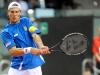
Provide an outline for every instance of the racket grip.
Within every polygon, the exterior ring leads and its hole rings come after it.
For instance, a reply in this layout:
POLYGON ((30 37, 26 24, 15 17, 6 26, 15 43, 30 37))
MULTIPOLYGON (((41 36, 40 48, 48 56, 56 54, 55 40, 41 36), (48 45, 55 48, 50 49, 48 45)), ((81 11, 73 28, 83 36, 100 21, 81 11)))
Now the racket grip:
POLYGON ((54 52, 62 52, 64 51, 58 50, 49 49, 49 51, 54 52))
POLYGON ((49 51, 53 52, 56 51, 52 49, 54 48, 49 48, 49 51))
POLYGON ((49 48, 49 51, 53 52, 60 51, 58 50, 54 50, 54 48, 49 48))
POLYGON ((56 50, 48 49, 52 52, 56 50))
POLYGON ((50 52, 55 51, 51 48, 49 48, 49 51, 52 51, 50 52))

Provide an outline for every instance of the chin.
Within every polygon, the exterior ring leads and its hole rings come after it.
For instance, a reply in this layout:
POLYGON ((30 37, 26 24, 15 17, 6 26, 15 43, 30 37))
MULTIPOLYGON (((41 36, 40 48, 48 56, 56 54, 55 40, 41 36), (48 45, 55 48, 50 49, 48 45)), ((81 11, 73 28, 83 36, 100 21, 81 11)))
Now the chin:
POLYGON ((12 23, 16 23, 20 20, 13 20, 12 23))

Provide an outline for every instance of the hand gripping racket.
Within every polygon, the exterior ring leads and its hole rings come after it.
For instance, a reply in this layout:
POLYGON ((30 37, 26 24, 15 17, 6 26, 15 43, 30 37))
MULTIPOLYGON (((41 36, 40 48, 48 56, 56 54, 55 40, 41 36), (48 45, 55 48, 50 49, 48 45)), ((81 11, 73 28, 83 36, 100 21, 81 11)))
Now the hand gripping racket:
POLYGON ((63 39, 49 49, 54 52, 58 51, 63 52, 68 55, 79 55, 83 53, 87 50, 87 46, 88 42, 87 44, 87 38, 84 34, 75 32, 76 33, 71 33, 66 35, 63 39), (56 46, 57 48, 59 46, 61 50, 55 50, 56 46))

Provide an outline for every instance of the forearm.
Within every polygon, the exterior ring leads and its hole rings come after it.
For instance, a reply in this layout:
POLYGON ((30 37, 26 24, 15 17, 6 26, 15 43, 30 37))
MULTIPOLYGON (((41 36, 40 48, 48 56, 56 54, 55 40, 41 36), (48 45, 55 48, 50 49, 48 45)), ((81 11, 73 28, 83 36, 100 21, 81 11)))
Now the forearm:
POLYGON ((44 45, 42 40, 40 36, 36 34, 33 34, 32 36, 34 41, 35 41, 39 48, 42 48, 44 45))
POLYGON ((9 54, 12 56, 19 56, 24 55, 24 52, 22 48, 18 48, 14 47, 10 49, 9 50, 9 54))
POLYGON ((36 34, 33 34, 32 36, 34 41, 35 41, 38 46, 39 49, 41 49, 41 54, 50 54, 51 52, 49 50, 48 46, 44 46, 43 42, 40 36, 36 34))
POLYGON ((41 50, 36 48, 32 48, 28 49, 30 47, 27 47, 28 50, 25 49, 27 48, 18 48, 14 47, 10 49, 9 52, 11 56, 21 56, 25 54, 31 53, 32 54, 37 55, 41 54, 41 50))

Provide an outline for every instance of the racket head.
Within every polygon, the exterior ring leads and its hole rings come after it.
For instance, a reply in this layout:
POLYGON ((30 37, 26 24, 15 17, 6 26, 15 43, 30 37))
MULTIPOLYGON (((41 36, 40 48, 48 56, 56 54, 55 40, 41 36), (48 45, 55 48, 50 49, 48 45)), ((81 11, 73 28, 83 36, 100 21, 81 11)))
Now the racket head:
POLYGON ((87 42, 87 38, 84 34, 75 32, 76 33, 71 33, 67 35, 62 39, 62 44, 61 42, 60 48, 65 54, 70 55, 79 55, 83 53, 87 50, 88 43, 87 42))

